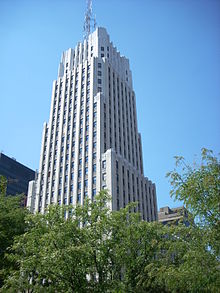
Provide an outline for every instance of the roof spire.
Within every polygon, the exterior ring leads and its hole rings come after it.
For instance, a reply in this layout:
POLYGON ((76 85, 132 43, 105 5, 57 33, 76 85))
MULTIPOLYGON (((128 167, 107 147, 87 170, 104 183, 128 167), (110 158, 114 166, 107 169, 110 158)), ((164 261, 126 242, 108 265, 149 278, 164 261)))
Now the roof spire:
POLYGON ((92 0, 87 0, 87 7, 85 15, 84 24, 84 39, 88 39, 88 37, 92 30, 95 30, 96 26, 96 20, 94 15, 93 17, 92 10, 92 0))

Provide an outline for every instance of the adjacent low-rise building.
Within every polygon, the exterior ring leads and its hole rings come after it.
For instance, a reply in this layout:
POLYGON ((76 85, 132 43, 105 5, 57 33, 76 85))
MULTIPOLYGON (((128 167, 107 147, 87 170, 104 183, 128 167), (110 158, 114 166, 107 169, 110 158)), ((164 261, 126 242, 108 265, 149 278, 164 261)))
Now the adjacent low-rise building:
POLYGON ((190 223, 189 218, 189 213, 185 207, 184 206, 173 208, 167 206, 160 208, 160 209, 158 213, 158 221, 164 224, 168 224, 169 225, 173 224, 177 224, 180 222, 184 223, 188 227, 190 223))
POLYGON ((2 153, 0 153, 0 175, 1 175, 7 178, 7 186, 6 195, 10 195, 23 194, 27 195, 28 189, 28 185, 29 181, 34 179, 35 177, 35 171, 16 161, 16 159, 12 158, 9 157, 2 153))

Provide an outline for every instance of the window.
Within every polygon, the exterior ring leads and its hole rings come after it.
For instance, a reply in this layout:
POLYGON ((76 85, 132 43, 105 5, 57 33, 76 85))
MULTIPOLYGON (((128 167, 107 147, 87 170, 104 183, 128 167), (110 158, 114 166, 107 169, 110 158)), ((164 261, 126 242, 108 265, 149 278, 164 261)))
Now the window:
POLYGON ((96 164, 94 164, 93 167, 93 172, 96 172, 96 164))
POLYGON ((88 187, 88 180, 86 179, 84 183, 85 187, 88 187))
POLYGON ((88 175, 88 167, 86 167, 85 170, 85 174, 88 175))
POLYGON ((101 51, 104 51, 104 47, 101 47, 101 51))
POLYGON ((98 79, 98 84, 102 84, 102 80, 100 79, 98 79))
POLYGON ((100 71, 98 71, 98 76, 102 76, 102 72, 100 71))
POLYGON ((103 52, 102 54, 101 52, 101 58, 105 57, 104 56, 103 52))
POLYGON ((81 168, 78 172, 78 177, 81 178, 82 172, 81 168))
POLYGON ((102 67, 101 63, 98 63, 98 68, 102 68, 102 67))
POLYGON ((71 195, 70 200, 70 205, 73 201, 73 197, 71 195))
POLYGON ((106 160, 103 160, 102 164, 102 168, 105 169, 106 167, 106 160))
POLYGON ((81 196, 80 192, 77 196, 77 202, 80 202, 81 200, 81 196))
POLYGON ((93 153, 93 159, 96 159, 96 153, 93 153))
POLYGON ((96 194, 96 189, 93 189, 92 192, 92 197, 94 200, 94 198, 96 194))
POLYGON ((81 189, 81 182, 78 182, 78 189, 81 189))
POLYGON ((96 183, 96 177, 93 177, 93 181, 92 181, 95 186, 96 183))

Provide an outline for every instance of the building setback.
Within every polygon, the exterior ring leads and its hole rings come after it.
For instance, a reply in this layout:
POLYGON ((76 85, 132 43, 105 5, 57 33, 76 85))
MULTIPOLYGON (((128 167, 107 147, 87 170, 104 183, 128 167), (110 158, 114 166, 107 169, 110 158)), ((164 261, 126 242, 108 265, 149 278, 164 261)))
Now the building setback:
POLYGON ((184 206, 174 208, 170 208, 167 206, 160 208, 160 209, 158 213, 158 221, 164 224, 170 225, 172 224, 176 224, 176 225, 180 222, 181 222, 185 225, 188 226, 193 223, 191 219, 189 219, 190 214, 184 206))
POLYGON ((131 202, 138 202, 136 210, 140 212, 144 220, 151 221, 157 220, 157 212, 156 189, 154 184, 144 176, 143 168, 141 136, 137 128, 136 102, 132 84, 132 76, 129 66, 129 60, 120 54, 110 41, 109 36, 104 28, 99 27, 82 42, 78 43, 75 49, 69 49, 63 53, 58 71, 58 78, 53 83, 52 98, 49 123, 44 123, 38 180, 29 183, 28 205, 33 212, 44 212, 48 205, 53 203, 74 205, 83 203, 84 199, 88 197, 92 199, 101 189, 107 189, 112 197, 112 209, 117 210, 131 202))
POLYGON ((23 194, 27 195, 28 191, 28 185, 29 181, 34 179, 35 177, 35 172, 31 169, 18 162, 13 158, 11 158, 7 156, 2 153, 0 153, 0 175, 1 175, 7 178, 7 187, 6 194, 9 195, 23 194))

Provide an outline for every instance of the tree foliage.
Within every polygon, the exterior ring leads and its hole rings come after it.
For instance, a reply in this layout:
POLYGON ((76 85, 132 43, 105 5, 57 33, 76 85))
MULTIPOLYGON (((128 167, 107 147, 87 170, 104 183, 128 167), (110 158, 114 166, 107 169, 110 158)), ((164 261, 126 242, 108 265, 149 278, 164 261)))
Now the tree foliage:
POLYGON ((6 196, 7 179, 0 175, 0 287, 1 287, 5 278, 11 269, 11 268, 15 266, 15 263, 6 258, 6 253, 10 253, 8 249, 13 243, 15 237, 24 233, 26 225, 25 222, 25 217, 27 214, 27 210, 21 207, 21 204, 23 200, 23 195, 15 196, 6 196))
POLYGON ((173 171, 168 173, 167 176, 169 177, 172 188, 170 193, 172 197, 183 202, 186 207, 194 217, 195 221, 204 231, 209 232, 208 239, 209 237, 209 244, 218 257, 219 256, 220 250, 220 162, 219 158, 214 156, 212 151, 203 148, 201 154, 201 162, 199 165, 196 161, 192 166, 186 163, 186 160, 182 157, 176 157, 176 167, 173 171))
POLYGON ((12 250, 8 257, 10 261, 16 262, 18 266, 13 268, 10 275, 7 279, 3 288, 4 292, 21 292, 25 290, 29 292, 172 292, 217 292, 218 288, 219 271, 217 267, 218 263, 215 256, 207 249, 206 234, 197 226, 186 227, 181 225, 168 227, 155 222, 151 224, 141 220, 139 214, 133 212, 132 204, 119 211, 110 211, 109 206, 110 196, 103 190, 96 198, 94 202, 87 200, 83 206, 69 207, 51 206, 45 215, 39 214, 26 216, 27 230, 23 235, 16 237, 12 250))

